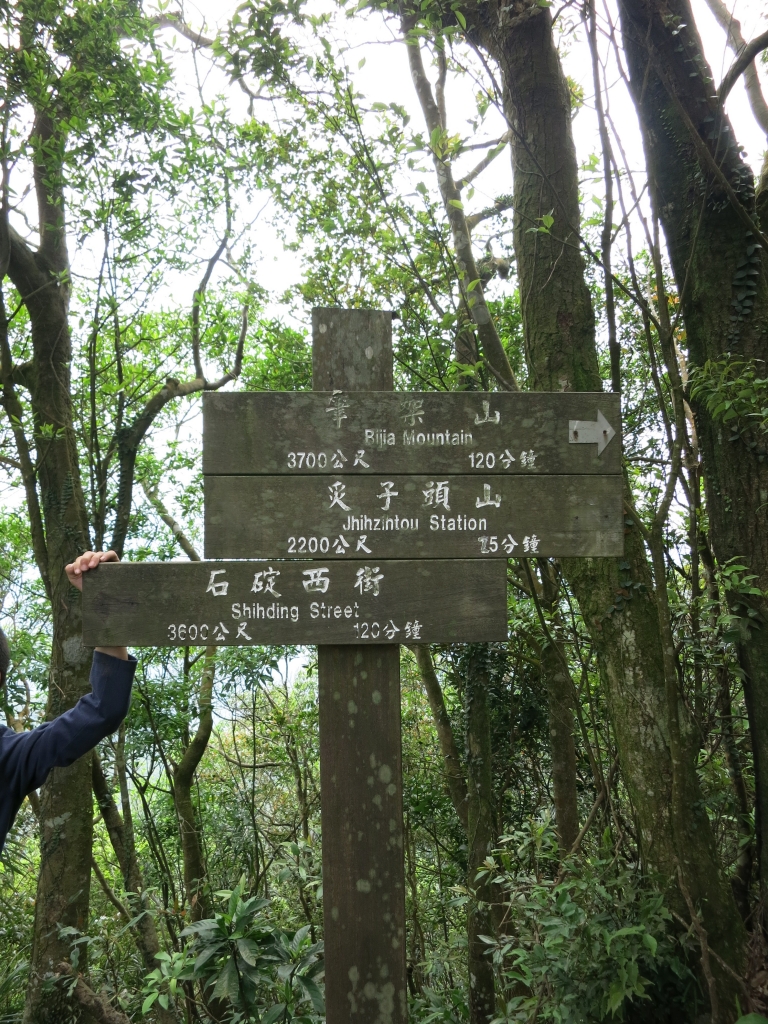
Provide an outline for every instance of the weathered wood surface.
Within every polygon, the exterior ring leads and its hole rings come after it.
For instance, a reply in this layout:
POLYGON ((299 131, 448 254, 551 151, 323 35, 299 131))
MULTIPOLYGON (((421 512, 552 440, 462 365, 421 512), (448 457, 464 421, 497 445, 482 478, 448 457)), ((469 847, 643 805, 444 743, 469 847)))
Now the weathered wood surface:
MULTIPOLYGON (((400 648, 392 644, 369 649, 362 647, 321 646, 318 651, 322 830, 323 834, 324 930, 326 977, 326 1015, 328 1024, 407 1024, 405 892, 400 724, 400 648)), ((313 387, 317 390, 391 390, 393 383, 391 315, 380 311, 315 309, 313 313, 313 387)), ((446 582, 451 601, 459 598, 464 573, 460 570, 446 582)), ((496 586, 488 588, 488 627, 498 614, 496 586)), ((434 578, 424 592, 431 601, 440 593, 434 578)))
POLYGON ((391 645, 373 650, 324 646, 319 649, 319 709, 321 748, 320 770, 322 795, 326 985, 327 1021, 331 1024, 390 1022, 405 1024, 407 1017, 405 955, 406 946, 403 853, 399 649, 391 645))
POLYGON ((274 561, 181 563, 107 563, 83 577, 83 642, 89 646, 178 646, 214 644, 233 646, 260 644, 344 644, 481 641, 506 639, 505 564, 473 561, 274 561))
POLYGON ((211 392, 204 394, 204 435, 203 466, 205 475, 264 474, 417 474, 617 474, 621 472, 620 395, 600 393, 393 393, 240 393, 211 392), (579 443, 570 430, 571 421, 595 422, 599 411, 615 433, 601 454, 596 443, 579 443))
POLYGON ((219 476, 205 478, 205 545, 206 557, 459 558, 525 556, 614 556, 623 554, 622 480, 620 476, 465 477, 392 476, 387 479, 368 477, 291 477, 219 476))

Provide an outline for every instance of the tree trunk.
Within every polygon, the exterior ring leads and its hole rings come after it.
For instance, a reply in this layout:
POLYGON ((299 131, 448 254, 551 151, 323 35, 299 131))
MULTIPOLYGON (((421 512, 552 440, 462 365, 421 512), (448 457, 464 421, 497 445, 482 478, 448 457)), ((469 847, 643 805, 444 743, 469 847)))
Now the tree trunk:
POLYGON ((413 647, 422 681, 428 698, 444 762, 446 787, 458 817, 465 831, 468 831, 468 798, 467 784, 452 726, 446 707, 442 691, 428 645, 418 645, 413 647))
POLYGON ((175 807, 178 815, 182 849, 185 889, 193 921, 213 916, 198 818, 192 797, 192 790, 195 772, 206 750, 213 726, 212 701, 216 648, 208 647, 205 652, 203 669, 199 693, 199 720, 197 732, 185 751, 181 761, 174 771, 173 786, 175 807))
MULTIPOLYGON (((662 224, 681 303, 691 367, 728 356, 741 361, 765 360, 768 325, 768 287, 765 270, 767 255, 759 245, 755 197, 752 172, 743 162, 730 124, 721 112, 688 0, 624 0, 620 6, 623 37, 634 97, 642 128, 652 202, 662 224)), ((712 545, 720 564, 737 557, 747 563, 764 595, 768 585, 768 465, 765 459, 765 438, 743 422, 733 431, 712 416, 702 401, 692 402, 703 460, 712 545)), ((764 596, 730 593, 731 609, 742 617, 744 638, 742 660, 748 676, 745 687, 755 765, 758 855, 763 901, 768 897, 768 844, 763 837, 768 824, 768 605, 764 596)))
POLYGON ((57 971, 60 975, 67 978, 76 978, 73 996, 90 1018, 102 1024, 131 1024, 130 1019, 120 1010, 112 1006, 105 994, 95 992, 86 984, 80 974, 76 974, 68 963, 64 962, 58 965, 57 971))
POLYGON ((493 888, 485 879, 475 880, 478 870, 492 851, 496 836, 494 824, 491 729, 487 695, 489 681, 487 645, 471 645, 466 656, 465 670, 462 674, 465 693, 467 789, 468 795, 468 885, 475 893, 469 904, 467 928, 468 938, 468 964, 470 988, 470 1024, 488 1024, 495 1016, 495 996, 493 968, 488 946, 480 936, 494 934, 492 907, 494 896, 493 888))
MULTIPOLYGON (((547 627, 539 605, 537 595, 533 593, 541 619, 541 625, 547 634, 539 652, 542 679, 547 690, 549 736, 556 825, 561 856, 567 856, 579 835, 579 826, 574 718, 575 689, 570 674, 565 650, 556 633, 547 627)), ((559 625, 558 603, 560 596, 560 589, 552 562, 539 560, 541 583, 541 601, 556 629, 559 625)), ((531 564, 527 563, 529 570, 527 574, 530 588, 539 588, 531 564)))
MULTIPOLYGON (((720 876, 711 829, 703 806, 689 735, 691 730, 679 698, 676 702, 684 755, 673 762, 670 746, 671 726, 660 625, 660 610, 655 597, 647 555, 637 529, 627 531, 624 559, 564 560, 563 567, 596 647, 624 777, 640 822, 642 852, 647 863, 672 882, 680 864, 685 885, 701 910, 712 948, 738 972, 743 964, 744 929, 732 896, 720 876), (639 594, 627 602, 616 598, 627 580, 643 585, 639 594), (673 795, 680 797, 672 814, 673 795)), ((515 187, 515 242, 528 363, 534 386, 543 390, 602 390, 595 345, 593 313, 577 236, 579 223, 578 172, 571 131, 569 95, 553 39, 551 15, 545 8, 508 23, 512 17, 494 3, 482 6, 470 23, 471 34, 500 63, 507 120, 513 130, 512 146, 515 187), (554 221, 548 234, 531 230, 551 209, 554 221)), ((722 1005, 734 1005, 729 977, 721 973, 722 1005)), ((657 588, 667 586, 664 577, 655 580, 657 588)), ((686 904, 676 897, 682 913, 686 904)))
MULTIPOLYGON (((93 751, 92 759, 92 778, 93 790, 116 857, 122 874, 127 901, 132 918, 138 919, 132 931, 147 974, 158 967, 156 958, 161 949, 158 935, 136 854, 132 820, 123 820, 112 795, 97 752, 93 751)), ((178 1017, 174 1009, 166 1010, 156 1002, 152 1012, 160 1024, 176 1024, 178 1017)))
POLYGON ((573 690, 572 682, 563 660, 563 654, 553 644, 545 642, 540 652, 541 674, 547 692, 550 748, 552 763, 552 780, 555 809, 555 819, 561 856, 567 856, 579 834, 579 823, 577 793, 576 752, 574 739, 573 690))
POLYGON ((467 918, 468 964, 470 987, 470 1024, 485 1024, 495 1017, 495 996, 493 968, 487 945, 479 936, 495 934, 497 930, 492 906, 494 898, 493 888, 483 879, 476 881, 477 871, 491 853, 497 836, 494 819, 491 727, 487 698, 489 682, 487 645, 468 645, 458 668, 463 688, 465 727, 465 757, 467 772, 465 779, 459 751, 429 647, 425 645, 414 646, 414 652, 433 716, 444 761, 446 786, 457 814, 467 834, 468 863, 467 870, 467 885, 474 893, 474 899, 470 899, 467 918))
POLYGON ((725 759, 735 798, 740 847, 731 883, 736 901, 743 919, 747 922, 750 916, 750 892, 754 863, 754 845, 750 817, 750 802, 743 773, 740 752, 736 740, 731 699, 729 673, 727 665, 722 665, 717 668, 718 688, 718 708, 720 715, 725 759))
MULTIPOLYGON (((12 423, 27 496, 36 561, 51 602, 53 635, 46 717, 50 720, 72 707, 89 688, 91 653, 82 647, 80 596, 67 580, 63 567, 90 546, 70 394, 71 345, 68 323, 69 271, 63 215, 63 189, 59 164, 49 154, 56 151, 54 126, 47 114, 37 114, 33 130, 40 162, 34 166, 41 244, 35 253, 9 227, 4 209, 3 230, 7 272, 25 304, 30 317, 33 359, 22 380, 30 394, 36 466, 30 471, 31 445, 27 437, 28 425, 19 420, 12 423)), ((36 898, 32 954, 24 1024, 58 1024, 66 1015, 65 1003, 77 1015, 77 1005, 66 1001, 63 990, 56 985, 44 992, 43 982, 70 953, 69 940, 59 938, 58 925, 88 929, 92 836, 91 770, 88 757, 65 769, 54 769, 41 791, 41 865, 36 898)), ((10 418, 19 409, 11 351, 3 337, 3 404, 10 418)))

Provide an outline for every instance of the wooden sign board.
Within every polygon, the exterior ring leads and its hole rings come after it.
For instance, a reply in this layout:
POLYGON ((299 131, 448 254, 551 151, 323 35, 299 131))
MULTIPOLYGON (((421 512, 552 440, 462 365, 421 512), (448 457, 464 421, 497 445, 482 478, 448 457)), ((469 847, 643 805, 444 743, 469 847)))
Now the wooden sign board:
POLYGON ((393 476, 313 477, 210 476, 205 478, 205 553, 208 558, 251 558, 278 557, 339 559, 382 558, 502 558, 521 556, 620 556, 623 552, 622 483, 621 476, 393 476))
POLYGON ((389 644, 427 642, 503 641, 507 639, 506 566, 503 562, 453 561, 272 561, 243 561, 104 564, 83 576, 83 643, 87 646, 220 646, 340 644, 389 644))
POLYGON ((413 474, 545 475, 550 474, 617 474, 621 473, 620 395, 601 393, 362 392, 244 393, 211 392, 204 394, 203 472, 207 475, 258 474, 262 475, 413 474))

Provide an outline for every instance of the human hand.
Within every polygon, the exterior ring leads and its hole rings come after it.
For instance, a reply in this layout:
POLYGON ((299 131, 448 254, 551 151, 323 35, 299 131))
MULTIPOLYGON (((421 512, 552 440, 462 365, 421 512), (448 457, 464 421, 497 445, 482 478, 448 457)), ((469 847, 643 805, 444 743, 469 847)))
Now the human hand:
POLYGON ((119 558, 115 551, 110 550, 105 552, 86 552, 65 567, 65 571, 71 584, 82 592, 82 577, 85 572, 95 568, 102 562, 119 562, 119 558))

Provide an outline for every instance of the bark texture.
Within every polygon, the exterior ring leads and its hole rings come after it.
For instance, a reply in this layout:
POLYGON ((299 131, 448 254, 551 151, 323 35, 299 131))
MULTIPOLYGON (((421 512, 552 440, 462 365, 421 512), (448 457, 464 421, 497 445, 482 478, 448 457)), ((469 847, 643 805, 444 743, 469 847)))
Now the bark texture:
POLYGON ((76 1001, 91 1019, 104 1024, 130 1024, 130 1019, 121 1011, 112 1006, 107 997, 101 993, 94 992, 85 982, 81 975, 75 973, 71 966, 63 962, 58 965, 57 971, 60 975, 71 978, 76 978, 73 994, 76 1001))
MULTIPOLYGON (((70 393, 69 270, 63 214, 63 184, 59 173, 41 159, 34 167, 41 241, 36 253, 7 226, 7 209, 3 221, 4 264, 30 315, 33 363, 21 376, 30 395, 36 464, 32 470, 28 430, 15 389, 14 369, 6 333, 2 339, 3 403, 7 415, 18 417, 14 429, 30 513, 35 557, 52 606, 53 636, 46 717, 53 718, 72 707, 88 689, 91 655, 82 647, 79 593, 68 583, 63 567, 90 546, 70 393)), ((45 994, 41 983, 69 953, 68 940, 59 938, 58 924, 87 929, 91 871, 92 815, 90 764, 86 757, 66 769, 54 769, 41 791, 41 867, 38 882, 30 975, 24 1024, 54 1024, 66 1015, 64 990, 57 986, 45 994)), ((33 131, 40 154, 58 144, 54 126, 47 113, 36 115, 33 131)))
POLYGON ((467 929, 468 937, 468 963, 470 990, 470 1024, 487 1024, 496 1016, 493 966, 486 944, 480 936, 494 934, 492 907, 494 896, 492 888, 485 880, 476 881, 477 871, 492 851, 496 838, 493 809, 493 782, 491 729, 487 695, 489 686, 488 645, 471 645, 462 675, 465 693, 467 790, 468 794, 467 838, 468 850, 468 884, 476 896, 469 904, 467 929))
MULTIPOLYGON (((758 238, 756 198, 751 170, 744 163, 730 123, 721 110, 688 0, 622 0, 620 7, 624 43, 632 87, 642 129, 652 200, 663 227, 681 303, 691 367, 728 356, 746 362, 768 358, 768 284, 765 271, 767 255, 758 238)), ((734 558, 745 559, 764 594, 768 588, 768 465, 765 435, 743 422, 734 430, 711 415, 703 402, 692 402, 705 470, 705 486, 713 550, 720 564, 734 558)), ((768 893, 768 846, 763 836, 768 823, 768 604, 764 596, 731 593, 731 608, 743 618, 743 662, 748 678, 745 686, 755 764, 758 855, 763 901, 768 893)))
MULTIPOLYGON (((701 910, 712 948, 738 971, 743 964, 744 932, 732 895, 722 880, 696 774, 690 725, 679 699, 675 711, 681 737, 681 757, 672 759, 669 706, 659 612, 647 555, 637 528, 628 529, 624 560, 586 559, 565 561, 563 566, 595 644, 618 747, 623 775, 637 811, 644 860, 672 885, 679 863, 688 890, 701 910), (616 601, 628 581, 641 584, 641 594, 628 601, 616 601)), ((513 132, 512 147, 515 193, 515 241, 528 362, 534 388, 545 390, 602 390, 595 344, 593 313, 578 242, 578 172, 571 131, 569 94, 552 35, 550 11, 518 3, 502 9, 494 3, 477 8, 470 24, 471 37, 500 65, 506 114, 513 132), (551 211, 554 221, 548 234, 529 230, 551 211)), ((733 1006, 733 982, 721 972, 722 1006, 733 1006)), ((667 586, 663 577, 656 586, 667 586)))
POLYGON ((552 643, 545 643, 540 652, 542 678, 546 687, 548 707, 550 749, 552 760, 552 779, 555 810, 555 819, 561 855, 566 856, 575 842, 579 832, 579 821, 577 795, 576 752, 574 739, 573 690, 572 683, 561 653, 552 643))
MULTIPOLYGON (((102 767, 98 753, 94 751, 92 757, 92 779, 93 791, 122 874, 130 918, 137 921, 132 930, 145 970, 148 974, 158 966, 156 958, 161 949, 159 937, 144 884, 135 848, 133 824, 130 813, 130 803, 124 802, 125 815, 121 815, 102 767)), ((179 1020, 174 1009, 165 1009, 156 1002, 153 1013, 160 1024, 174 1024, 179 1020)))
POLYGON ((181 761, 174 771, 173 788, 174 801, 179 821, 183 859, 185 888, 193 922, 212 916, 212 907, 207 880, 207 873, 198 819, 192 796, 195 772, 207 748, 213 725, 212 701, 216 647, 210 647, 206 649, 198 699, 199 709, 199 719, 197 731, 185 751, 181 761))

